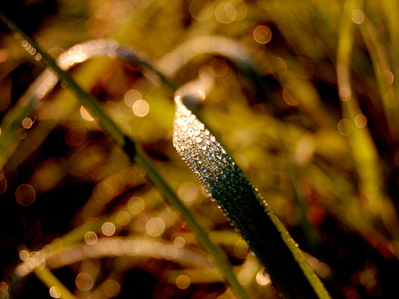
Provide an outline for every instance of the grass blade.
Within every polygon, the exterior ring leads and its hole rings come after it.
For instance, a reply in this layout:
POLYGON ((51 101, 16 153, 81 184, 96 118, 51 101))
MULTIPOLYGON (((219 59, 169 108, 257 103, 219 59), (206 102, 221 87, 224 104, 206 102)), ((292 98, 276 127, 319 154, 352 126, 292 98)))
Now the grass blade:
MULTIPOLYGON (((398 225, 397 216, 392 203, 383 193, 382 172, 379 164, 377 151, 371 137, 366 124, 359 125, 358 118, 365 118, 361 110, 351 85, 350 62, 351 56, 353 49, 353 41, 355 28, 355 24, 349 16, 344 14, 341 25, 342 29, 338 44, 337 61, 337 74, 339 93, 341 100, 343 118, 338 125, 339 132, 348 138, 349 143, 351 147, 352 157, 355 163, 357 172, 359 175, 360 197, 367 203, 364 208, 365 214, 371 218, 371 222, 382 222, 393 237, 398 225)), ((347 1, 347 11, 351 14, 357 9, 361 8, 361 1, 347 1)))
POLYGON ((94 98, 83 90, 69 75, 59 67, 53 58, 44 51, 30 38, 25 34, 10 20, 0 11, 0 17, 9 28, 20 35, 23 41, 31 45, 41 56, 42 61, 56 73, 63 82, 67 84, 69 88, 73 90, 82 103, 92 116, 96 117, 100 124, 118 146, 119 146, 125 151, 127 155, 146 171, 149 179, 162 193, 166 200, 177 209, 185 219, 193 232, 204 247, 215 259, 216 263, 228 282, 240 298, 249 298, 247 293, 238 281, 223 251, 210 239, 209 234, 199 223, 192 212, 183 204, 171 187, 140 148, 136 148, 134 142, 127 136, 122 131, 105 112, 94 98))
MULTIPOLYGON (((330 298, 322 283, 313 271, 300 250, 287 231, 263 199, 249 182, 241 170, 214 137, 197 118, 184 104, 184 95, 178 93, 175 98, 176 108, 174 135, 173 139, 176 150, 209 192, 210 196, 215 199, 221 208, 245 240, 269 273, 273 281, 285 298, 330 298)), ((189 93, 189 99, 192 100, 193 95, 189 93)))

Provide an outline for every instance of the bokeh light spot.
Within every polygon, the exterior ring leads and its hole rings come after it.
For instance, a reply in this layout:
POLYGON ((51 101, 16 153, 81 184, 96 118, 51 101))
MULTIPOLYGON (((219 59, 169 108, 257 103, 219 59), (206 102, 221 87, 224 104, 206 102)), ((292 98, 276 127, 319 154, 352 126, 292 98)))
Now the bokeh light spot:
POLYGON ((68 170, 73 176, 80 177, 87 173, 91 165, 90 164, 89 159, 87 159, 84 155, 80 154, 73 154, 69 159, 67 164, 68 168, 68 170))
POLYGON ((145 203, 143 199, 139 197, 133 197, 129 199, 128 204, 128 208, 131 213, 139 213, 143 211, 145 207, 145 203))
POLYGON ((185 243, 185 239, 183 237, 179 236, 175 238, 173 242, 174 242, 174 245, 178 248, 180 248, 184 247, 185 243))
POLYGON ((119 224, 123 226, 129 224, 131 218, 130 214, 126 211, 119 211, 116 216, 116 220, 118 223, 119 224))
POLYGON ((245 19, 248 13, 248 8, 245 2, 240 0, 236 0, 238 1, 235 1, 235 7, 237 15, 236 16, 235 21, 239 21, 245 19))
POLYGON ((352 12, 352 19, 354 23, 359 24, 363 23, 365 19, 365 16, 362 10, 358 9, 354 9, 352 12))
POLYGON ((175 245, 169 244, 165 246, 163 250, 163 254, 164 258, 171 260, 178 258, 179 252, 178 248, 175 245))
POLYGON ((111 236, 115 233, 116 229, 115 225, 113 223, 109 222, 105 222, 102 226, 102 233, 106 236, 111 236))
POLYGON ((22 122, 22 126, 26 129, 30 129, 32 126, 34 122, 35 121, 30 118, 28 116, 26 119, 25 117, 23 121, 22 122))
POLYGON ((98 238, 97 234, 96 233, 92 231, 88 231, 88 233, 87 231, 84 237, 86 243, 90 245, 94 245, 97 242, 98 238))
POLYGON ((384 76, 386 81, 386 85, 391 85, 394 81, 394 77, 393 73, 389 70, 384 70, 383 73, 384 76))
POLYGON ((210 64, 210 68, 209 70, 211 75, 216 78, 221 78, 225 77, 228 73, 230 69, 225 60, 217 58, 218 59, 213 59, 210 64))
POLYGON ((367 124, 367 118, 362 114, 358 114, 355 118, 355 125, 359 128, 364 128, 367 124))
POLYGON ((103 204, 107 203, 112 199, 114 195, 114 191, 113 187, 109 184, 105 182, 100 182, 102 183, 97 184, 93 191, 93 196, 96 201, 101 204, 103 204))
POLYGON ((133 112, 136 116, 143 117, 148 114, 150 108, 148 102, 144 100, 138 100, 136 101, 135 101, 132 107, 133 111, 133 112))
POLYGON ((111 298, 117 296, 119 293, 121 289, 120 284, 116 281, 112 279, 108 279, 103 285, 103 290, 106 295, 111 298))
POLYGON ((53 250, 54 251, 58 251, 62 249, 64 245, 63 246, 63 242, 62 239, 58 238, 56 238, 51 241, 51 247, 53 250))
POLYGON ((146 225, 146 230, 148 234, 149 235, 153 237, 157 237, 161 235, 164 232, 165 228, 165 224, 163 220, 159 218, 150 218, 146 225))
POLYGON ((0 49, 0 63, 4 63, 5 62, 10 58, 10 54, 11 54, 9 50, 7 49, 0 49))
POLYGON ((87 121, 94 121, 94 119, 89 113, 83 106, 81 106, 80 111, 82 118, 86 120, 87 121))
POLYGON ((385 95, 384 100, 385 104, 390 108, 394 108, 397 107, 398 102, 397 101, 396 94, 393 92, 389 92, 385 95))
POLYGON ((85 141, 86 137, 87 134, 85 129, 82 125, 76 124, 70 126, 65 136, 65 140, 67 144, 73 147, 77 147, 81 145, 85 141))
POLYGON ((34 188, 31 185, 27 184, 21 184, 17 189, 15 193, 15 196, 16 200, 20 205, 27 206, 32 205, 36 198, 36 192, 34 188))
POLYGON ((9 287, 7 283, 3 281, 1 282, 0 283, 0 292, 6 293, 7 292, 8 292, 9 287))
POLYGON ((187 289, 190 285, 191 281, 189 277, 185 275, 181 275, 177 277, 176 282, 176 286, 180 289, 187 289))
POLYGON ((61 158, 57 157, 50 157, 50 158, 42 162, 36 167, 35 172, 33 176, 31 181, 36 190, 42 192, 49 190, 55 187, 62 179, 66 175, 67 169, 67 164, 65 160, 61 158))
POLYGON ((25 138, 27 134, 25 129, 23 128, 19 128, 21 129, 18 129, 16 134, 19 139, 21 139, 21 140, 25 138))
POLYGON ((339 93, 340 99, 344 101, 348 101, 351 97, 351 89, 347 87, 343 87, 339 89, 339 93))
POLYGON ((25 261, 25 262, 29 260, 30 256, 29 252, 25 250, 21 250, 19 254, 19 258, 23 261, 25 261))
POLYGON ((87 273, 86 273, 83 272, 78 274, 75 280, 76 287, 81 290, 84 291, 89 291, 93 286, 94 282, 92 276, 87 273))
POLYGON ((218 21, 224 24, 227 24, 232 22, 236 19, 237 15, 237 13, 236 9, 232 4, 228 3, 220 3, 215 10, 215 15, 218 21))
POLYGON ((257 42, 260 44, 267 44, 272 38, 272 33, 269 27, 268 27, 264 25, 260 25, 256 27, 253 32, 253 36, 256 42, 257 42))
POLYGON ((296 106, 298 105, 297 101, 293 98, 287 88, 284 88, 283 91, 283 98, 286 103, 291 106, 296 106))
POLYGON ((54 286, 49 289, 49 293, 52 298, 60 298, 62 294, 60 289, 56 286, 54 286))
POLYGON ((343 119, 339 121, 338 126, 338 130, 341 135, 346 136, 350 135, 351 134, 353 130, 353 126, 352 122, 348 119, 343 119))
POLYGON ((256 276, 256 281, 258 284, 263 286, 267 285, 271 283, 271 280, 268 274, 265 273, 263 269, 259 271, 256 276))
POLYGON ((184 182, 178 189, 178 193, 181 199, 187 202, 191 202, 195 200, 197 198, 198 192, 198 188, 194 183, 190 182, 184 182))
POLYGON ((140 92, 137 90, 132 89, 127 92, 126 93, 124 97, 125 104, 130 107, 133 107, 133 105, 136 101, 141 100, 142 100, 142 96, 140 92))

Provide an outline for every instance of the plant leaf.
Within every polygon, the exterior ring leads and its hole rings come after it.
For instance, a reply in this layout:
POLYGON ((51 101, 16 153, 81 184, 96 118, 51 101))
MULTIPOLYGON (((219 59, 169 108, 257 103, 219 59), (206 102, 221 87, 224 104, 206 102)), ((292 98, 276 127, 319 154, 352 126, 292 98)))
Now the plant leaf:
MULTIPOLYGON (((217 201, 221 208, 232 223, 246 241, 257 257, 269 273, 273 281, 285 298, 330 298, 322 283, 311 268, 300 250, 287 231, 258 192, 250 183, 242 171, 210 132, 184 104, 185 95, 178 91, 175 98, 176 108, 173 143, 178 153, 206 188, 212 198, 217 201)), ((187 98, 192 103, 194 94, 190 93, 187 98)))

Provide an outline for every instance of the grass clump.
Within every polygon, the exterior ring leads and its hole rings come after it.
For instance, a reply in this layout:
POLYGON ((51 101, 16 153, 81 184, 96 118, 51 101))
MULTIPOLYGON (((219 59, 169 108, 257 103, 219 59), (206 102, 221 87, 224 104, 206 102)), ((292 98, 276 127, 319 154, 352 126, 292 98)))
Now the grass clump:
MULTIPOLYGON (((287 229, 304 253, 293 247, 291 252, 298 252, 309 270, 317 274, 333 298, 384 298, 398 296, 391 273, 397 271, 397 174, 397 89, 395 64, 397 47, 393 0, 380 4, 355 1, 320 3, 316 1, 279 3, 275 1, 193 1, 181 3, 113 1, 105 3, 89 3, 52 1, 0 9, 23 30, 3 28, 1 56, 0 111, 2 118, 0 141, 0 190, 2 201, 3 246, 7 254, 1 259, 2 271, 0 290, 4 296, 21 297, 32 292, 43 296, 122 297, 138 293, 153 298, 224 297, 278 298, 280 291, 287 297, 311 297, 295 294, 300 278, 279 280, 288 264, 277 275, 268 263, 272 244, 264 236, 271 231, 267 225, 258 220, 242 206, 249 202, 247 196, 241 198, 236 206, 226 208, 235 198, 230 191, 217 194, 230 184, 215 176, 205 190, 172 148, 174 108, 173 93, 185 98, 186 105, 223 150, 258 189, 252 195, 261 194, 276 217, 273 225, 280 231, 287 229), (74 44, 74 57, 75 63, 57 68, 47 53, 57 57, 74 44), (89 57, 85 56, 89 40, 116 40, 89 57), (35 10, 42 12, 31 27, 24 27, 21 19, 26 15, 35 16, 35 10), (51 65, 42 76, 43 66, 38 60, 51 65), (231 228, 230 219, 244 239, 231 228), (218 203, 208 201, 208 191, 218 203), (44 81, 55 80, 51 86, 44 81)), ((218 171, 212 162, 205 170, 218 171)), ((200 156, 198 167, 207 158, 200 156)))

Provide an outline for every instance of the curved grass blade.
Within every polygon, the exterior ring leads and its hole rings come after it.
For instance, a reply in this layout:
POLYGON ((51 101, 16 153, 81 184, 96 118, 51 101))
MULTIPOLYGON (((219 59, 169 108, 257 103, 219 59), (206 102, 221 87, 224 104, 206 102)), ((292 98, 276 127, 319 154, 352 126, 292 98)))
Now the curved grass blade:
MULTIPOLYGON (((269 273, 272 280, 285 298, 330 298, 322 283, 313 271, 295 242, 264 200, 250 183, 241 170, 205 126, 184 104, 185 94, 178 91, 175 98, 176 108, 173 142, 178 153, 206 188, 210 195, 219 205, 226 215, 248 244, 254 253, 269 273)), ((189 94, 188 99, 192 101, 193 94, 189 94)))
MULTIPOLYGON (((337 75, 339 94, 341 101, 343 119, 338 126, 345 124, 345 135, 347 136, 353 158, 359 178, 360 195, 366 203, 363 210, 367 217, 370 217, 370 222, 375 223, 382 222, 392 238, 394 238, 399 224, 393 203, 386 196, 383 191, 382 172, 377 151, 372 139, 367 125, 361 126, 357 125, 357 117, 365 117, 360 109, 358 101, 352 89, 350 69, 350 61, 353 50, 353 44, 355 24, 349 16, 344 14, 342 20, 340 33, 340 37, 338 41, 337 64, 337 75)), ((362 0, 348 0, 346 4, 347 11, 351 13, 356 9, 362 8, 362 0)))
MULTIPOLYGON (((0 168, 2 168, 16 149, 22 140, 17 137, 17 133, 21 126, 22 121, 32 113, 40 104, 41 100, 47 96, 58 82, 58 76, 49 67, 34 81, 26 92, 22 96, 18 102, 4 118, 2 122, 2 133, 0 136, 0 168)), ((114 56, 118 45, 114 41, 100 40, 96 40, 78 44, 63 53, 58 57, 57 62, 62 70, 66 71, 79 63, 95 57, 106 56, 114 56)))
POLYGON ((89 259, 99 259, 107 257, 129 256, 164 259, 169 259, 186 267, 205 268, 216 271, 214 265, 202 251, 186 248, 185 249, 179 248, 170 242, 155 240, 144 237, 130 237, 106 237, 100 238, 93 244, 77 244, 73 246, 62 249, 56 252, 51 251, 48 246, 37 252, 17 267, 16 273, 20 276, 26 276, 32 272, 40 271, 40 266, 44 264, 51 270, 60 268, 89 259), (162 254, 172 246, 174 250, 173 254, 169 255, 162 254))
MULTIPOLYGON (((399 28, 397 24, 397 12, 399 8, 398 2, 394 0, 388 0, 383 2, 383 8, 385 11, 387 23, 387 27, 389 32, 391 55, 393 74, 394 76, 398 76, 399 70, 398 64, 399 46, 398 36, 399 32, 399 28)), ((395 90, 394 94, 390 95, 389 103, 391 107, 393 106, 397 114, 399 109, 398 106, 399 98, 398 100, 399 88, 399 84, 398 80, 394 80, 393 82, 395 90)))
POLYGON ((72 89, 90 114, 96 117, 103 128, 118 146, 122 148, 128 156, 146 171, 148 179, 158 188, 166 200, 179 211, 201 244, 214 258, 217 266, 236 293, 241 298, 249 298, 248 294, 238 281, 226 256, 220 247, 211 240, 207 231, 201 226, 192 212, 185 206, 165 179, 149 159, 141 148, 135 146, 134 142, 128 137, 106 113, 94 98, 86 92, 71 78, 69 74, 62 70, 53 59, 45 52, 29 37, 0 11, 0 17, 3 21, 11 30, 20 35, 23 41, 29 43, 41 56, 41 60, 56 73, 58 77, 72 89))
POLYGON ((250 56, 250 54, 242 44, 232 39, 221 36, 216 35, 212 36, 204 36, 193 38, 182 44, 173 51, 167 55, 156 64, 161 73, 165 74, 170 77, 174 77, 178 71, 188 63, 193 58, 202 54, 209 54, 218 55, 226 58, 239 70, 247 76, 259 92, 261 97, 265 98, 265 99, 270 97, 270 93, 265 88, 261 81, 260 75, 257 70, 250 56))
POLYGON ((398 123, 399 111, 396 106, 396 98, 395 87, 392 81, 394 81, 393 68, 390 64, 390 59, 388 56, 387 50, 389 48, 388 43, 381 38, 381 36, 371 21, 367 18, 358 26, 363 37, 364 42, 367 47, 374 70, 379 91, 381 104, 385 113, 390 132, 395 140, 399 140, 399 130, 398 123))

